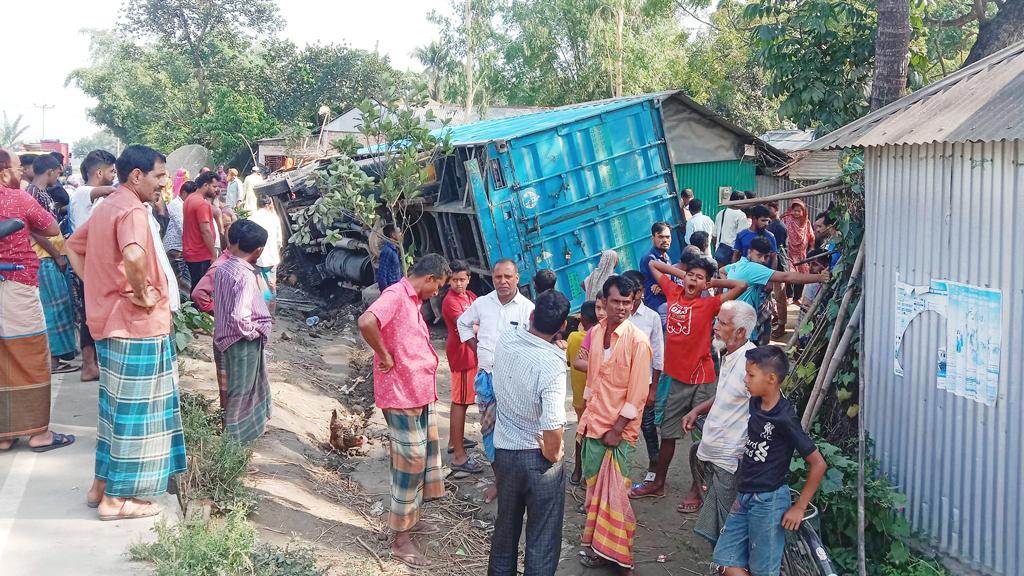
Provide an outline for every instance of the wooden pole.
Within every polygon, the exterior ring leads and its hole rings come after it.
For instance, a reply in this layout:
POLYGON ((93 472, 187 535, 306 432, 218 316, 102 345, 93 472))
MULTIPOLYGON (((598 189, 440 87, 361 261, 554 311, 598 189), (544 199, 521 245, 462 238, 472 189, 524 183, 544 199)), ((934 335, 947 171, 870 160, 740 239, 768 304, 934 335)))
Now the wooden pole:
POLYGON ((858 386, 858 469, 857 492, 857 534, 858 570, 860 576, 867 576, 866 566, 865 519, 865 447, 866 441, 865 422, 866 406, 865 408, 866 395, 865 382, 866 384, 865 350, 864 341, 862 336, 858 368, 859 381, 858 386))
MULTIPOLYGON (((852 288, 859 277, 863 267, 864 257, 863 244, 862 240, 851 274, 847 283, 846 290, 840 305, 826 352, 822 361, 827 364, 835 352, 846 316, 848 307, 852 296, 852 288)), ((805 431, 809 431, 812 421, 810 417, 811 409, 818 399, 826 371, 820 368, 810 395, 809 400, 802 419, 802 426, 805 431)))
POLYGON ((784 200, 824 194, 848 188, 840 176, 827 181, 780 193, 773 195, 748 199, 722 202, 720 206, 731 207, 741 207, 759 204, 770 201, 784 200))
POLYGON ((818 393, 805 409, 804 418, 806 422, 804 429, 808 431, 815 418, 826 400, 832 382, 839 368, 852 340, 852 336, 857 332, 863 313, 863 296, 858 302, 847 326, 831 358, 826 357, 827 366, 818 393))
POLYGON ((826 284, 819 290, 807 312, 803 320, 797 323, 793 333, 787 343, 787 351, 792 349, 797 344, 802 327, 812 319, 816 313, 818 308, 824 300, 826 294, 831 292, 826 284))

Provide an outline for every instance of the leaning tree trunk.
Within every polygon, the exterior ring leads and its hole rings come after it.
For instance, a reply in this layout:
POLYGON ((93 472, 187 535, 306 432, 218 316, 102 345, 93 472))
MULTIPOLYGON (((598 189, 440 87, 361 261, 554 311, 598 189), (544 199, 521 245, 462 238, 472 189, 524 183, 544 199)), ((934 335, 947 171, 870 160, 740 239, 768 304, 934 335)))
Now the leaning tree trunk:
POLYGON ((910 31, 909 14, 909 0, 878 0, 877 6, 878 26, 875 48, 875 71, 871 96, 871 110, 876 110, 902 97, 905 92, 908 72, 910 31))
POLYGON ((983 58, 1024 39, 1024 0, 1005 0, 993 17, 980 23, 976 40, 968 56, 963 65, 967 66, 983 58))

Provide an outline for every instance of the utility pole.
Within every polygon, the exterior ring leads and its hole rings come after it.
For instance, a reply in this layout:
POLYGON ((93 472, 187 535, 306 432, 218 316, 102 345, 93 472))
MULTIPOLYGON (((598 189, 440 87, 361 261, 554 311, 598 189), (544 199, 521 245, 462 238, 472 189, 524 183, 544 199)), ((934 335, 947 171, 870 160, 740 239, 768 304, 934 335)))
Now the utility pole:
POLYGON ((613 92, 613 97, 622 97, 623 93, 623 61, 624 57, 623 38, 624 16, 625 9, 624 0, 618 0, 616 12, 616 53, 615 78, 613 92))
POLYGON ((45 115, 47 110, 54 109, 55 107, 54 105, 44 104, 33 104, 34 107, 41 110, 41 135, 40 140, 45 140, 45 115))
POLYGON ((466 0, 464 10, 463 24, 467 48, 466 49, 465 71, 466 83, 466 92, 465 115, 467 119, 471 117, 474 100, 474 94, 475 90, 474 83, 473 42, 474 38, 473 31, 473 17, 471 4, 471 0, 466 0))

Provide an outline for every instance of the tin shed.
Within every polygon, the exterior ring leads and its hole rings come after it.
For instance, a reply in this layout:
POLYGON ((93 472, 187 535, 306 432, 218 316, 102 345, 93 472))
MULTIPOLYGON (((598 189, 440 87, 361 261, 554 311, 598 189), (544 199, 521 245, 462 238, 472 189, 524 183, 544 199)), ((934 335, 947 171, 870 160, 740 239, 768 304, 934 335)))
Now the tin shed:
POLYGON ((861 410, 884 470, 908 498, 906 513, 915 529, 925 531, 933 547, 962 568, 993 575, 1024 575, 1024 385, 1024 268, 1018 227, 1024 219, 1024 46, 1024 42, 996 53, 814 142, 812 149, 862 147, 865 155, 866 256, 864 277, 866 401, 861 410))

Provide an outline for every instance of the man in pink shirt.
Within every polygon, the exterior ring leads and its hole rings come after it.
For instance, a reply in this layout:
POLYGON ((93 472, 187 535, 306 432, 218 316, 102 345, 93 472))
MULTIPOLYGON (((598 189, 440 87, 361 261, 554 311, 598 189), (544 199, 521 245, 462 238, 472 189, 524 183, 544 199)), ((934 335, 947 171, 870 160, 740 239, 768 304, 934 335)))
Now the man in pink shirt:
POLYGON ((375 403, 383 412, 391 438, 391 501, 389 525, 396 534, 392 549, 393 558, 415 568, 429 566, 430 562, 420 553, 411 540, 411 535, 436 532, 437 528, 420 520, 420 507, 423 501, 441 497, 444 493, 439 436, 433 413, 433 403, 437 400, 436 387, 437 355, 431 343, 429 330, 421 312, 422 303, 435 296, 451 275, 449 264, 443 256, 429 253, 413 265, 408 276, 388 287, 357 321, 362 335, 374 352, 374 385, 375 403))

